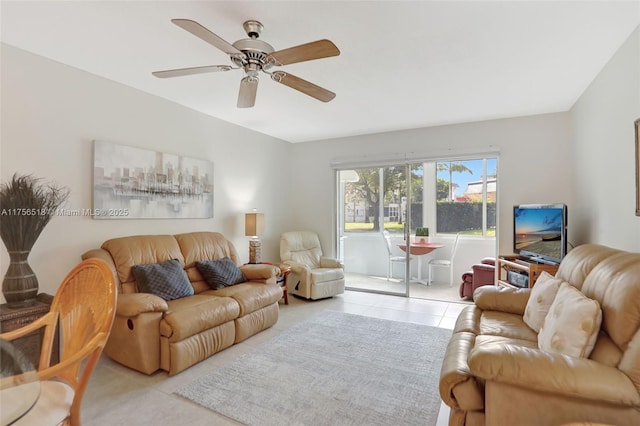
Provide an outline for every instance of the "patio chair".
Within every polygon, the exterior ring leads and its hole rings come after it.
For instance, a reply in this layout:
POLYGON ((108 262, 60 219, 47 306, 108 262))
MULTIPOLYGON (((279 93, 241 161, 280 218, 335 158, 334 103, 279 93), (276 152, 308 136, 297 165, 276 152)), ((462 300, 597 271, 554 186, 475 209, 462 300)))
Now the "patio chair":
POLYGON ((402 255, 394 255, 392 249, 393 247, 391 241, 391 237, 388 231, 384 229, 383 233, 383 237, 384 237, 388 253, 388 261, 387 276, 387 280, 393 277, 393 263, 399 263, 406 264, 406 256, 402 255))
POLYGON ((429 280, 428 282, 430 286, 433 281, 433 267, 440 267, 449 268, 449 285, 452 286, 453 282, 453 264, 458 245, 460 233, 457 233, 454 240, 450 254, 449 259, 434 259, 430 260, 428 264, 429 268, 429 280))

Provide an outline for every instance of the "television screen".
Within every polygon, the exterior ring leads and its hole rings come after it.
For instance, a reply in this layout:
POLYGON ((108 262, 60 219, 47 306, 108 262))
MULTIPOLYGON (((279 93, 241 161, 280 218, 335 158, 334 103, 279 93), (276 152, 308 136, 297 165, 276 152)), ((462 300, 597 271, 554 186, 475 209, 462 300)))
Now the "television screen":
POLYGON ((527 204, 514 207, 514 250, 521 255, 535 260, 559 263, 566 253, 566 231, 567 209, 565 204, 527 204))

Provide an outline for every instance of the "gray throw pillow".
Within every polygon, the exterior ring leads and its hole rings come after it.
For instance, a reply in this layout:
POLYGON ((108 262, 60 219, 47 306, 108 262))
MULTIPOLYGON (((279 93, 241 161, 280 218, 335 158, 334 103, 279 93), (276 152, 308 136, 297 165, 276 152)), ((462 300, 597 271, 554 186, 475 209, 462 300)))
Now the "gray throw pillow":
POLYGON ((185 272, 182 268, 179 261, 175 259, 159 263, 151 264, 136 265, 132 267, 132 272, 140 291, 156 295, 167 301, 189 296, 194 295, 194 290, 185 272))
POLYGON ((218 260, 202 261, 196 261, 196 266, 205 279, 208 285, 215 290, 247 281, 242 272, 234 262, 230 258, 226 257, 218 260))

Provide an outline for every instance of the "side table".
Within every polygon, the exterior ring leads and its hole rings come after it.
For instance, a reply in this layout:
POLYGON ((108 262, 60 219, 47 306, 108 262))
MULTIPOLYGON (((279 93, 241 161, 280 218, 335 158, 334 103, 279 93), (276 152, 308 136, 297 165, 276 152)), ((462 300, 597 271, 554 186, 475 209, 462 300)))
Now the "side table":
MULTIPOLYGON (((276 278, 276 282, 283 290, 283 295, 282 299, 284 300, 284 304, 288 305, 287 277, 291 271, 291 266, 284 264, 278 264, 271 262, 258 262, 261 264, 273 265, 279 267, 280 273, 276 278)), ((244 263, 247 265, 252 263, 244 263)))
POLYGON ((291 267, 282 263, 279 267, 281 272, 277 279, 277 284, 281 286, 283 290, 283 294, 284 304, 288 306, 288 297, 287 280, 288 276, 291 271, 291 267))
MULTIPOLYGON (((4 333, 10 331, 17 329, 29 324, 49 312, 52 297, 46 294, 42 294, 37 296, 37 300, 32 306, 16 308, 9 308, 7 304, 0 304, 0 332, 4 333)), ((34 367, 38 367, 40 358, 42 340, 44 335, 44 327, 38 331, 13 341, 13 344, 24 354, 34 367)), ((55 364, 59 362, 59 345, 58 332, 56 329, 56 337, 54 341, 54 347, 52 351, 51 365, 55 364)), ((6 366, 0 366, 1 369, 6 366)))

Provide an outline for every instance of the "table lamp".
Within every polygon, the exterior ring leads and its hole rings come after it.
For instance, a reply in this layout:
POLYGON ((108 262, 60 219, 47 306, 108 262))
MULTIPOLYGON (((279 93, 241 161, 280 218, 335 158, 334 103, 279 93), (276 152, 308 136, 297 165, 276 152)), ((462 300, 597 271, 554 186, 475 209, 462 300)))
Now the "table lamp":
POLYGON ((264 232, 264 213, 259 213, 255 212, 245 213, 245 236, 250 236, 251 238, 249 244, 249 263, 255 264, 256 263, 261 263, 261 242, 259 238, 264 232))

